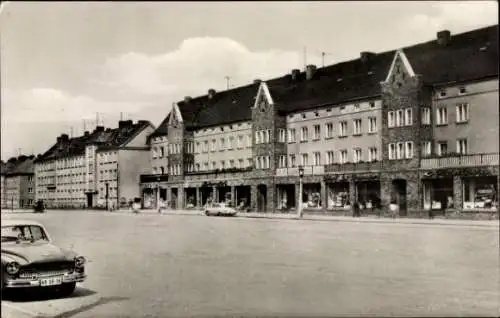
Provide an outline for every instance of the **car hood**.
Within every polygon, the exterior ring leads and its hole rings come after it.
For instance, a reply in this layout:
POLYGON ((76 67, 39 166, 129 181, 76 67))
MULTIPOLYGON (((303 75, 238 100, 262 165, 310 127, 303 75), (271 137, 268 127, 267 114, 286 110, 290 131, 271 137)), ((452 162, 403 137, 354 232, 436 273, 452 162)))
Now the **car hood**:
POLYGON ((36 242, 34 243, 21 243, 17 244, 13 243, 6 244, 2 244, 1 249, 2 257, 2 261, 15 261, 22 265, 39 262, 62 261, 72 261, 76 255, 73 251, 69 251, 58 247, 48 242, 36 242))

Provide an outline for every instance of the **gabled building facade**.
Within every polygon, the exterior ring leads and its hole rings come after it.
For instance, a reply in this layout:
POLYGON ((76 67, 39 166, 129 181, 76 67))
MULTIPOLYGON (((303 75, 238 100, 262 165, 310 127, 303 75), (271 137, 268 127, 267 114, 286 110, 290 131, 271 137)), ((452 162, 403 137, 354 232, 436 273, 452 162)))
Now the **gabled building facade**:
POLYGON ((300 203, 306 209, 322 211, 343 211, 356 201, 369 210, 396 204, 402 215, 419 214, 430 209, 464 211, 477 210, 496 211, 498 202, 498 25, 451 36, 449 31, 438 32, 435 40, 383 53, 362 52, 357 59, 321 68, 309 64, 304 71, 296 70, 285 76, 221 92, 209 90, 207 95, 178 102, 150 139, 152 145, 161 144, 168 151, 163 161, 163 175, 153 169, 143 180, 140 187, 149 189, 152 207, 161 195, 173 208, 200 207, 210 198, 217 201, 229 199, 236 205, 244 205, 255 211, 295 210, 300 203), (299 193, 299 166, 304 169, 303 192, 299 193))
POLYGON ((22 155, 22 156, 11 158, 5 163, 2 162, 1 199, 1 205, 2 209, 23 209, 30 208, 34 205, 35 194, 34 167, 35 155, 28 156, 22 155))
POLYGON ((65 134, 57 138, 57 142, 52 147, 36 160, 35 171, 37 190, 37 200, 43 200, 46 206, 53 208, 103 208, 107 205, 120 206, 126 206, 128 202, 139 196, 139 189, 140 175, 146 172, 151 164, 150 155, 150 148, 147 142, 148 137, 155 129, 149 121, 139 121, 135 123, 129 121, 119 121, 118 128, 111 129, 99 126, 92 132, 85 132, 83 136, 71 138, 65 134))

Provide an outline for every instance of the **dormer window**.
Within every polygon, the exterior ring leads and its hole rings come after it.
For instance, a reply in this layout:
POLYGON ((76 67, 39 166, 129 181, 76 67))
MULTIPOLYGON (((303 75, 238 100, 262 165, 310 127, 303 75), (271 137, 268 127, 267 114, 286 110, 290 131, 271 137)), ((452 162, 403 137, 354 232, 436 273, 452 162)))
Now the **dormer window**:
POLYGON ((358 104, 354 104, 354 108, 356 109, 359 109, 360 107, 361 106, 357 103, 358 104))
POLYGON ((372 102, 369 102, 370 109, 371 108, 375 107, 375 102, 371 101, 372 102))
POLYGON ((466 88, 464 87, 460 87, 459 90, 459 94, 466 94, 467 92, 466 88))
POLYGON ((302 118, 306 118, 306 114, 302 114, 302 118))
POLYGON ((315 116, 318 117, 319 116, 319 112, 315 112, 315 116))
POLYGON ((439 96, 442 97, 446 97, 447 94, 445 90, 441 90, 439 93, 439 96))

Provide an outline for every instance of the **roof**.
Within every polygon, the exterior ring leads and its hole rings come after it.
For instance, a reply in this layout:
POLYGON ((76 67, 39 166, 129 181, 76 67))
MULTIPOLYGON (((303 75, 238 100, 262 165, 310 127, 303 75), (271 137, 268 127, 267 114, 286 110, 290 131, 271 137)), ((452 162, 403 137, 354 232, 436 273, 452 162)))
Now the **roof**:
POLYGON ((6 163, 2 163, 0 167, 1 169, 1 174, 6 176, 10 176, 28 174, 34 174, 34 168, 33 164, 36 156, 28 156, 22 155, 22 156, 10 158, 6 163))
POLYGON ((169 113, 166 118, 162 121, 158 128, 148 137, 149 139, 152 138, 162 136, 166 136, 168 132, 168 124, 170 117, 170 113, 169 113))
MULTIPOLYGON (((298 73, 297 80, 292 80, 291 74, 265 81, 278 108, 286 113, 316 108, 325 105, 337 105, 350 101, 379 97, 381 93, 380 82, 384 81, 388 73, 397 49, 372 55, 367 62, 359 58, 317 69, 313 79, 305 80, 305 72, 298 73)), ((402 48, 416 74, 421 75, 425 85, 436 85, 452 82, 469 81, 488 77, 498 76, 498 25, 495 25, 451 36, 451 42, 445 46, 438 44, 436 39, 426 42, 402 48)), ((196 129, 241 121, 251 120, 251 109, 257 93, 259 84, 252 84, 217 93, 210 99, 207 94, 187 101, 179 101, 178 105, 181 112, 187 129, 196 129)), ((158 136, 167 134, 168 116, 153 135, 158 136)))
POLYGON ((130 120, 128 121, 119 121, 119 128, 109 129, 111 128, 106 129, 102 126, 99 126, 93 131, 78 137, 70 138, 66 135, 58 137, 57 142, 39 158, 36 159, 35 162, 55 159, 79 155, 83 155, 87 146, 92 144, 96 145, 98 150, 113 149, 117 149, 125 145, 145 128, 153 125, 148 121, 139 121, 135 124, 130 120))
POLYGON ((33 220, 19 219, 2 219, 1 222, 1 227, 6 227, 20 225, 34 225, 44 227, 42 223, 33 220))

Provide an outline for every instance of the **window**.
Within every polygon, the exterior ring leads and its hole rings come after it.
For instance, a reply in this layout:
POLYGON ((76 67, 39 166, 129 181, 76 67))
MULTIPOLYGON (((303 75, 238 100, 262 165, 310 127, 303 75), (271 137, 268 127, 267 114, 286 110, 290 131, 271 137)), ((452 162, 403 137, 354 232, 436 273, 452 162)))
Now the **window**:
POLYGON ((448 150, 447 143, 446 141, 441 141, 437 142, 437 151, 436 151, 438 156, 441 156, 446 155, 448 150))
POLYGON ((406 108, 405 111, 405 125, 407 126, 411 126, 413 123, 412 108, 406 108))
POLYGON ((405 150, 406 158, 409 159, 413 158, 414 154, 413 142, 411 141, 407 141, 405 144, 405 150))
POLYGON ((371 162, 376 161, 378 160, 378 156, 377 149, 376 147, 370 147, 368 153, 368 161, 371 162))
POLYGON ((160 167, 160 172, 163 176, 164 172, 165 174, 164 167, 160 167))
POLYGON ((347 121, 341 121, 339 124, 339 136, 343 137, 347 136, 347 121))
POLYGON ((362 120, 360 119, 356 119, 354 120, 353 121, 353 135, 357 135, 362 134, 362 120))
POLYGON ((211 140, 210 151, 215 152, 216 150, 216 139, 213 139, 211 140))
POLYGON ((29 187, 28 189, 28 193, 33 193, 33 188, 29 187))
POLYGON ((303 142, 308 140, 308 129, 307 127, 303 127, 302 126, 301 131, 300 141, 303 142))
POLYGON ((217 168, 216 163, 216 161, 212 161, 211 165, 211 169, 214 170, 217 168))
POLYGON ((431 154, 432 149, 431 142, 429 141, 423 141, 421 150, 422 152, 422 156, 430 156, 431 154))
POLYGON ((459 94, 462 95, 467 93, 466 87, 463 87, 463 86, 459 88, 459 94))
POLYGON ((229 159, 229 164, 230 168, 234 168, 235 166, 235 162, 232 158, 230 161, 229 159))
POLYGON ((314 156, 313 160, 314 158, 313 165, 317 166, 320 165, 321 165, 321 153, 319 152, 314 152, 314 156))
POLYGON ((325 138, 332 138, 333 136, 333 123, 327 123, 326 125, 325 138))
POLYGON ((377 121, 376 117, 369 117, 368 120, 368 132, 371 133, 375 133, 377 130, 377 121))
POLYGON ((399 127, 404 125, 404 111, 402 110, 397 110, 396 113, 396 126, 399 127))
POLYGON ((289 154, 289 166, 291 167, 295 167, 296 165, 296 156, 295 154, 291 154, 290 156, 289 154))
POLYGON ((225 169, 225 162, 226 161, 222 160, 220 162, 220 169, 225 169))
POLYGON ((430 108, 426 107, 425 107, 420 111, 422 111, 421 116, 422 116, 421 120, 423 125, 430 125, 431 123, 431 112, 430 108))
POLYGON ((391 128, 395 126, 395 118, 394 111, 389 111, 388 114, 388 127, 391 128))
POLYGON ((164 147, 160 147, 159 150, 160 148, 160 152, 159 156, 160 158, 164 157, 164 147))
POLYGON ((353 161, 356 163, 362 161, 362 150, 359 148, 355 148, 353 152, 353 161))
POLYGON ((342 164, 347 163, 348 161, 348 155, 347 150, 340 150, 339 153, 339 163, 342 164))
POLYGON ((156 174, 157 172, 157 168, 155 167, 154 166, 152 170, 153 174, 156 174))
POLYGON ((252 146, 252 140, 251 133, 249 136, 248 134, 246 138, 247 142, 247 148, 251 148, 252 146))
POLYGON ((319 140, 320 138, 321 130, 320 125, 314 125, 314 133, 313 140, 319 140))
POLYGON ((459 123, 463 123, 468 121, 469 117, 469 104, 465 103, 461 103, 463 104, 458 104, 456 107, 456 122, 459 123))
POLYGON ((233 138, 232 136, 228 138, 228 145, 227 149, 231 150, 232 149, 233 149, 234 140, 234 136, 233 138))
POLYGON ((396 158, 398 159, 402 159, 404 158, 405 150, 405 143, 403 142, 398 142, 396 145, 396 158))
POLYGON ((327 151, 326 154, 325 158, 326 160, 326 164, 334 164, 334 152, 332 151, 327 151))
POLYGON ((267 143, 270 143, 271 141, 271 129, 268 129, 266 132, 266 139, 265 139, 267 143))
POLYGON ((296 142, 296 130, 295 128, 292 128, 288 129, 288 141, 289 143, 293 143, 296 142))
MULTIPOLYGON (((243 168, 244 166, 244 160, 242 159, 238 159, 238 168, 243 168)), ((215 165, 215 162, 214 163, 215 165)))
POLYGON ((283 143, 287 142, 286 141, 286 130, 284 129, 278 129, 278 142, 283 143))
POLYGON ((243 148, 243 136, 241 135, 239 135, 237 141, 237 146, 239 149, 243 148))
POLYGON ((444 107, 439 107, 438 109, 437 107, 436 120, 436 124, 439 125, 445 125, 448 123, 447 114, 447 109, 444 107))
POLYGON ((209 143, 207 139, 206 141, 204 141, 203 153, 204 151, 205 153, 208 152, 208 143, 209 143))
POLYGON ((286 155, 280 155, 279 160, 279 166, 277 167, 282 168, 286 167, 287 159, 286 155))
POLYGON ((442 97, 446 97, 447 93, 446 90, 442 90, 439 92, 439 96, 442 97))
POLYGON ((152 153, 153 158, 157 158, 157 149, 158 148, 154 147, 153 146, 152 153))
POLYGON ((457 153, 462 154, 467 154, 468 150, 468 148, 467 139, 459 139, 456 141, 457 153))
POLYGON ((208 162, 204 162, 203 166, 204 164, 204 170, 207 171, 209 170, 209 163, 208 162))
POLYGON ((196 146, 195 150, 197 154, 198 153, 202 152, 202 150, 200 146, 200 142, 196 142, 196 146))
POLYGON ((256 131, 255 134, 255 144, 260 144, 261 142, 261 136, 260 131, 256 131))
POLYGON ((248 167, 252 167, 253 165, 253 159, 252 158, 248 158, 247 161, 247 163, 248 167))
POLYGON ((304 154, 302 154, 301 157, 301 163, 304 167, 305 166, 309 164, 308 159, 308 154, 306 153, 304 154))
POLYGON ((221 151, 225 150, 226 146, 225 142, 225 138, 220 138, 220 149, 221 151))

